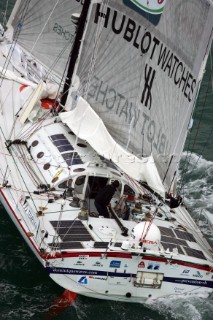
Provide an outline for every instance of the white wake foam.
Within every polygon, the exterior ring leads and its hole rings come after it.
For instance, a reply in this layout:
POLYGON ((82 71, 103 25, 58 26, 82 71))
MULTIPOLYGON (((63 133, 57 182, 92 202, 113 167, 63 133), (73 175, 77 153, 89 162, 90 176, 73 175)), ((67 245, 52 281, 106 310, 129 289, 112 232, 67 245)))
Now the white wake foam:
POLYGON ((213 214, 213 162, 209 161, 198 155, 194 153, 189 154, 186 152, 184 152, 181 160, 181 164, 179 172, 179 184, 183 180, 183 185, 182 192, 184 196, 184 201, 194 219, 200 219, 200 226, 202 230, 208 237, 212 237, 212 233, 209 229, 205 222, 205 212, 213 214))
POLYGON ((152 310, 156 311, 161 315, 163 319, 172 320, 170 319, 181 320, 189 319, 192 320, 208 320, 212 319, 213 310, 212 297, 207 296, 209 294, 201 293, 200 294, 189 296, 170 296, 169 298, 165 298, 159 299, 148 304, 146 306, 152 310))

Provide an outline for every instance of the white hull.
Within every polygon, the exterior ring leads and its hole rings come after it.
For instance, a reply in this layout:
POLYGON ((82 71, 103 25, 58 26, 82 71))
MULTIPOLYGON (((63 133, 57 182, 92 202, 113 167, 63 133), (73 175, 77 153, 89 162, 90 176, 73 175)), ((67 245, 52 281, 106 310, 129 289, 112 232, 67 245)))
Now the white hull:
POLYGON ((168 254, 161 257, 151 254, 119 251, 110 250, 94 251, 81 251, 65 252, 61 254, 58 252, 51 256, 45 256, 41 254, 20 222, 19 219, 11 209, 9 204, 1 192, 1 201, 19 231, 37 258, 43 265, 50 276, 57 284, 66 289, 88 297, 109 300, 114 300, 126 302, 142 303, 149 299, 155 299, 172 295, 195 294, 205 292, 212 292, 212 269, 204 265, 197 265, 189 262, 179 261, 173 258, 168 254), (163 281, 155 282, 149 275, 163 275, 163 281), (141 272, 148 277, 141 280, 136 279, 141 272), (157 267, 156 271, 153 269, 157 267))

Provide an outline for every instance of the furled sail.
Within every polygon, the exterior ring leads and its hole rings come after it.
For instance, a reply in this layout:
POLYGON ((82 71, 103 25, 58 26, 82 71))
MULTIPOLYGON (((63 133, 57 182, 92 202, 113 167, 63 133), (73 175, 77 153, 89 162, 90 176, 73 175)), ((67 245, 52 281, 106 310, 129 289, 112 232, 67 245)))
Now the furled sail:
POLYGON ((54 73, 60 76, 63 74, 70 52, 71 45, 74 39, 76 28, 75 21, 71 20, 72 14, 76 13, 80 14, 82 7, 83 0, 46 0, 44 1, 32 0, 17 1, 17 2, 9 21, 9 24, 14 28, 13 37, 21 47, 32 54, 38 61, 51 70, 54 69, 54 73))
POLYGON ((152 155, 146 158, 140 159, 125 150, 118 144, 114 140, 107 130, 101 119, 97 114, 82 97, 78 97, 76 108, 68 112, 64 112, 60 114, 61 121, 67 124, 70 129, 76 134, 76 136, 88 142, 98 154, 107 159, 113 161, 116 165, 133 178, 139 181, 144 181, 155 191, 163 197, 165 196, 165 190, 163 186, 154 162, 152 155))
POLYGON ((102 1, 93 1, 76 72, 77 77, 81 81, 77 92, 71 92, 67 104, 67 109, 71 108, 72 97, 77 94, 83 96, 97 113, 116 142, 139 158, 147 157, 153 154, 160 176, 167 188, 171 186, 174 179, 187 134, 187 130, 202 77, 211 43, 212 33, 213 10, 208 0, 177 0, 173 1, 159 0, 148 1, 144 0, 106 0, 102 1))

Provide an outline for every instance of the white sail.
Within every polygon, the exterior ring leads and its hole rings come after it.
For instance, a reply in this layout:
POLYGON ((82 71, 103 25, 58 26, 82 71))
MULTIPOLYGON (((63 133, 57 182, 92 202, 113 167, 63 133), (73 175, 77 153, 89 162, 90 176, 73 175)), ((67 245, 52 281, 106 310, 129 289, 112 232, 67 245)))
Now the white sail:
MULTIPOLYGON (((169 188, 175 176, 187 134, 187 130, 205 64, 204 63, 209 51, 212 35, 212 29, 213 11, 208 0, 190 1, 181 0, 171 1, 152 1, 109 0, 93 4, 78 65, 77 74, 81 83, 77 93, 85 98, 98 114, 113 137, 120 145, 138 157, 153 155, 162 180, 165 184, 169 188)), ((70 93, 72 97, 75 93, 70 93)), ((71 108, 68 103, 67 108, 71 108)))
POLYGON ((71 44, 73 43, 76 29, 76 25, 72 22, 71 18, 72 14, 81 12, 82 6, 82 1, 56 0, 47 0, 43 1, 31 0, 32 1, 24 0, 17 2, 9 21, 9 26, 12 25, 13 29, 13 39, 23 48, 43 64, 51 70, 54 69, 54 73, 60 76, 63 74, 70 52, 71 44))
POLYGON ((140 159, 125 150, 114 140, 107 130, 103 122, 94 110, 89 105, 85 100, 78 96, 77 106, 74 110, 60 114, 60 117, 65 124, 80 138, 87 141, 98 154, 107 159, 112 161, 126 173, 138 181, 144 181, 155 191, 163 197, 165 196, 165 191, 157 170, 152 155, 146 158, 140 159))

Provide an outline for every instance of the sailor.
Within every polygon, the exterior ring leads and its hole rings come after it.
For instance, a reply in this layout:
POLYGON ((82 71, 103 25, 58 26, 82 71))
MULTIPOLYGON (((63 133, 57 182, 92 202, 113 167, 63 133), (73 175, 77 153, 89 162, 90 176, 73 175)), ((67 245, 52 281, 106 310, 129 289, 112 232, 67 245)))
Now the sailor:
POLYGON ((107 207, 110 206, 110 202, 116 190, 119 186, 119 182, 120 181, 116 180, 109 185, 107 185, 102 189, 98 192, 95 198, 95 202, 94 202, 98 212, 100 215, 106 217, 104 218, 109 218, 109 213, 107 207))
POLYGON ((172 197, 171 195, 170 200, 170 208, 173 209, 178 207, 180 207, 178 206, 182 204, 182 200, 183 200, 181 196, 178 195, 177 197, 172 197))
POLYGON ((177 197, 173 196, 170 192, 170 194, 166 193, 166 201, 169 205, 171 209, 177 208, 180 204, 181 205, 183 200, 181 196, 179 195, 175 196, 177 197))

